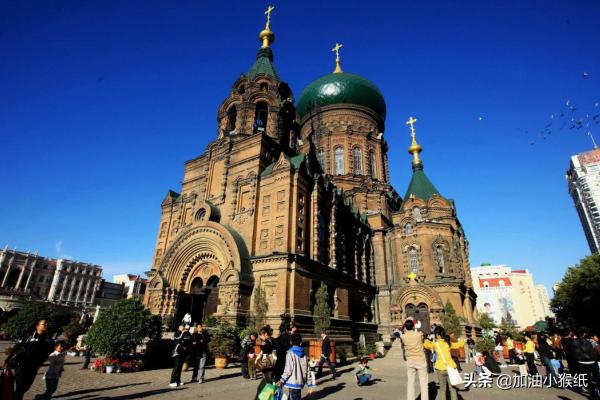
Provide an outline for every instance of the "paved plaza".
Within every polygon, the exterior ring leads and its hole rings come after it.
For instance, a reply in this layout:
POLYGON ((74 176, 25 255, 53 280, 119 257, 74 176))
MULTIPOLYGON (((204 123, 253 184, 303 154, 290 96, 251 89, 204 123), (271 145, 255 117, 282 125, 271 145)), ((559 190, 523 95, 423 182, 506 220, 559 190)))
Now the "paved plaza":
MULTIPOLYGON (((64 373, 54 398, 65 400, 136 399, 140 398, 163 399, 193 399, 202 398, 209 399, 250 400, 254 398, 259 381, 250 381, 242 379, 237 364, 224 370, 217 370, 211 367, 206 372, 206 380, 204 384, 193 383, 174 389, 168 387, 170 373, 170 369, 165 369, 117 374, 103 374, 90 371, 81 371, 82 357, 68 357, 64 373)), ((355 384, 353 374, 355 364, 344 366, 338 370, 343 375, 335 381, 326 375, 318 381, 317 390, 308 398, 307 391, 303 392, 305 399, 358 400, 395 400, 404 399, 406 395, 406 374, 404 361, 399 357, 389 357, 375 360, 370 363, 374 370, 374 381, 370 386, 359 387, 355 384)), ((555 399, 566 400, 586 399, 573 391, 552 388, 534 389, 517 389, 503 390, 496 388, 471 388, 466 391, 459 391, 459 397, 465 400, 494 399, 518 400, 555 399)), ((42 367, 33 387, 24 399, 32 399, 37 394, 42 392, 45 385, 41 376, 46 367, 42 367)), ((435 374, 430 374, 430 399, 434 399, 436 391, 435 374)), ((191 378, 191 370, 182 374, 183 381, 188 382, 191 378)), ((517 373, 517 368, 508 368, 508 373, 517 373)), ((470 366, 464 365, 465 373, 473 370, 470 366)))

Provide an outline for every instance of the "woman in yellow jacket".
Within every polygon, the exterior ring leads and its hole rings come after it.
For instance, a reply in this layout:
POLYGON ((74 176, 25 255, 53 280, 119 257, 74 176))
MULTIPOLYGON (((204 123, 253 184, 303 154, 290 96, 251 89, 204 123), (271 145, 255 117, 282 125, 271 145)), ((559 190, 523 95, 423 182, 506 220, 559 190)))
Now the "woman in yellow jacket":
POLYGON ((464 340, 460 338, 457 342, 451 343, 449 336, 447 336, 443 327, 437 326, 434 332, 437 341, 433 342, 426 340, 424 342, 424 348, 430 350, 434 350, 436 354, 436 359, 435 368, 438 376, 439 386, 439 390, 435 400, 446 400, 447 391, 449 387, 451 400, 457 400, 458 398, 456 389, 450 384, 448 377, 447 367, 456 368, 457 367, 451 356, 450 350, 464 347, 464 340))

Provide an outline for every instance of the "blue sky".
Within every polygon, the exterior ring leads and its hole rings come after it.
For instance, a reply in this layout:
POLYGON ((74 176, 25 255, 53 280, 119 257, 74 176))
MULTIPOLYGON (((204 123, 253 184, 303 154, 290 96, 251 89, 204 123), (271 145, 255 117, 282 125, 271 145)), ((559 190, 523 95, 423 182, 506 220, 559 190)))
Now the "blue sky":
MULTIPOLYGON (((594 103, 600 100, 600 4, 596 1, 562 1, 367 2, 331 1, 278 2, 273 17, 275 65, 297 96, 309 82, 332 71, 334 55, 330 50, 335 42, 343 42, 342 63, 344 70, 372 79, 384 94, 389 109, 386 126, 392 182, 402 195, 410 179, 409 134, 404 122, 411 114, 419 119, 416 127, 427 174, 444 196, 454 198, 470 244, 470 264, 505 263, 515 268, 530 268, 536 281, 549 285, 561 278, 565 269, 590 253, 563 177, 571 155, 592 148, 584 130, 561 129, 555 121, 550 136, 542 140, 538 132, 571 101, 579 115, 594 111, 594 103)), ((237 77, 251 66, 259 45, 257 34, 264 25, 264 1, 201 2, 197 1, 41 1, 0 1, 0 211, 0 242, 53 257, 68 257, 105 266, 105 274, 148 271, 158 228, 161 201, 168 189, 179 190, 184 161, 199 155, 216 133, 216 110, 237 77)), ((594 126, 600 138, 600 125, 594 126)))

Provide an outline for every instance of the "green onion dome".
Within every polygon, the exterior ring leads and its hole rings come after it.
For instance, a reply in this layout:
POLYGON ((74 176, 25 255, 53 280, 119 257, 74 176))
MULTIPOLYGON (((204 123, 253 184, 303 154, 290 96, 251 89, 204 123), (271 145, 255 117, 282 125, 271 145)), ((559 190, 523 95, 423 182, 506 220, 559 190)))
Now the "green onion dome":
POLYGON ((376 112, 385 122, 386 110, 386 105, 383 96, 377 87, 370 81, 358 75, 342 72, 337 72, 322 77, 309 84, 300 95, 297 102, 297 110, 301 118, 310 113, 312 108, 338 104, 352 104, 366 107, 376 112))

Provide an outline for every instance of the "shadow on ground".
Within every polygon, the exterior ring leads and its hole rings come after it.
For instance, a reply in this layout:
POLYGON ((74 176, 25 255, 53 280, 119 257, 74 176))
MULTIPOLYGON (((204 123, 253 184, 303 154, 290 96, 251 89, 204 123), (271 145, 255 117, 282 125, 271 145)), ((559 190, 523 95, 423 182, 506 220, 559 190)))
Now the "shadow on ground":
MULTIPOLYGON (((81 395, 109 390, 118 389, 127 387, 143 385, 149 384, 152 382, 143 382, 139 383, 136 383, 120 385, 103 387, 87 389, 81 390, 73 391, 59 395, 53 396, 53 398, 61 398, 69 396, 74 396, 81 395)), ((83 396, 79 398, 81 399, 92 396, 83 396)))

